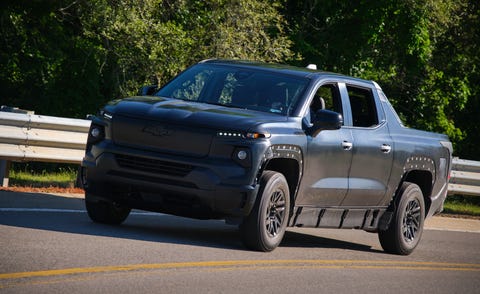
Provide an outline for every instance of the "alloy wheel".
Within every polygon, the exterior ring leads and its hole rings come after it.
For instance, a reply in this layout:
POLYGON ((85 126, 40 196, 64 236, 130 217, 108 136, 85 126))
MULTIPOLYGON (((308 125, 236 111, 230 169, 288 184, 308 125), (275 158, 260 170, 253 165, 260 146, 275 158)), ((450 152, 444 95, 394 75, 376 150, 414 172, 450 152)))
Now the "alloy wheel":
POLYGON ((403 219, 402 232, 404 239, 407 243, 413 242, 417 236, 420 229, 421 219, 421 207, 419 201, 416 199, 412 199, 414 200, 409 201, 406 207, 403 219))
POLYGON ((267 208, 266 214, 266 218, 265 223, 267 232, 270 237, 275 237, 281 230, 282 225, 285 219, 285 196, 282 190, 275 190, 272 194, 270 198, 270 202, 267 208))

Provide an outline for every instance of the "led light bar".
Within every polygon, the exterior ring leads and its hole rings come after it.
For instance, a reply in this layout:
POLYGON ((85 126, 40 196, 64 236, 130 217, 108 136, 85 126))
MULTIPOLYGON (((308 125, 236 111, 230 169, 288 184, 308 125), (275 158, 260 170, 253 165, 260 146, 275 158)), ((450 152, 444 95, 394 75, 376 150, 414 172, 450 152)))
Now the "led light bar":
POLYGON ((236 138, 255 139, 266 138, 270 138, 270 133, 266 133, 252 132, 243 133, 232 131, 218 131, 217 134, 218 137, 231 138, 236 138))

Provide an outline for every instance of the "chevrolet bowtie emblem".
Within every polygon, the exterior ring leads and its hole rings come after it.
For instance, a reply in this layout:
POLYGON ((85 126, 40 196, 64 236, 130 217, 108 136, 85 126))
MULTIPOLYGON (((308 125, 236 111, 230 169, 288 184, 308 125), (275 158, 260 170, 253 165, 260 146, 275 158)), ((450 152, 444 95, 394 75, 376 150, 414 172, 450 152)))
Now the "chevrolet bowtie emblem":
POLYGON ((151 125, 143 128, 143 132, 151 134, 155 136, 160 136, 158 137, 166 136, 170 136, 175 132, 166 126, 160 125, 151 125))

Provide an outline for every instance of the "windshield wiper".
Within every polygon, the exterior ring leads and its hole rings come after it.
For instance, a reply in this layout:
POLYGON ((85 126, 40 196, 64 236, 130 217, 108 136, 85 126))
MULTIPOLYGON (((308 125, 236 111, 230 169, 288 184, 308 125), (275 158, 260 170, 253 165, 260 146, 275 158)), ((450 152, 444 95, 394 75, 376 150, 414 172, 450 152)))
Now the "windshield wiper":
POLYGON ((241 105, 231 104, 232 103, 225 104, 218 102, 212 102, 206 101, 203 103, 215 105, 222 106, 230 108, 234 108, 245 109, 247 108, 243 105, 241 105))

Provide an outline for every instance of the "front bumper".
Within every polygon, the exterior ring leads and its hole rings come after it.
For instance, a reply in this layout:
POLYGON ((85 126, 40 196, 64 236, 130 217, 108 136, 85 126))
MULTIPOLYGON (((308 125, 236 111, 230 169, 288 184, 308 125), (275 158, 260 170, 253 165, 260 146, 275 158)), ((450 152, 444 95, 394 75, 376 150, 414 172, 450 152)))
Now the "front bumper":
POLYGON ((133 208, 161 212, 200 219, 217 218, 241 217, 249 214, 254 203, 258 188, 255 184, 256 173, 254 169, 246 169, 229 160, 183 159, 142 151, 117 148, 117 150, 101 150, 96 145, 87 153, 82 163, 82 171, 85 190, 90 200, 111 201, 133 208))

